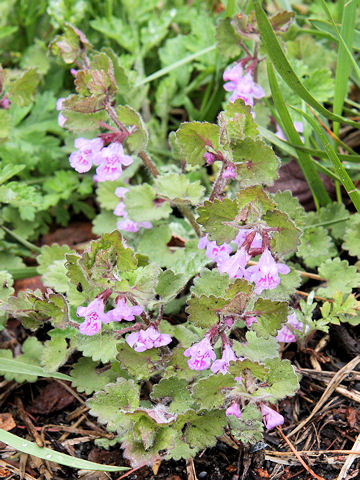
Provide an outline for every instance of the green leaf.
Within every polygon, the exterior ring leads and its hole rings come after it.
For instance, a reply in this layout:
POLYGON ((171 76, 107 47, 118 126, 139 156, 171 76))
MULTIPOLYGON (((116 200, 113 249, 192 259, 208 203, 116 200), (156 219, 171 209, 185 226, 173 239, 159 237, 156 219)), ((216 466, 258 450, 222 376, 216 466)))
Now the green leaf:
POLYGON ((321 264, 318 270, 319 275, 327 280, 326 287, 319 288, 316 295, 330 298, 337 292, 341 292, 345 294, 351 293, 353 288, 358 288, 360 283, 360 273, 358 273, 355 266, 349 266, 348 260, 342 260, 338 257, 331 260, 330 259, 321 264))
POLYGON ((62 113, 66 119, 65 128, 77 134, 83 132, 88 132, 96 130, 100 127, 100 122, 107 121, 107 115, 105 111, 101 111, 94 113, 82 113, 74 111, 64 110, 63 109, 62 113))
POLYGON ((248 374, 247 370, 249 370, 253 376, 262 381, 266 379, 268 373, 268 369, 265 365, 261 364, 246 359, 244 360, 237 360, 236 362, 232 362, 228 369, 229 373, 237 377, 243 377, 247 378, 248 374))
POLYGON ((269 227, 276 227, 276 231, 273 235, 270 243, 271 249, 281 255, 289 254, 295 252, 299 243, 301 232, 296 226, 286 213, 281 212, 277 210, 273 210, 268 212, 262 217, 269 227))
POLYGON ((226 423, 225 412, 218 410, 205 411, 207 410, 197 413, 190 411, 186 413, 180 418, 178 419, 178 423, 183 422, 187 424, 184 434, 187 443, 193 448, 207 448, 215 445, 218 437, 223 434, 223 429, 226 423))
POLYGON ((207 146, 212 147, 215 151, 220 150, 219 138, 220 130, 218 126, 207 122, 186 122, 181 124, 180 128, 176 132, 176 141, 184 160, 193 165, 203 165, 205 162, 204 155, 207 151, 207 146))
POLYGON ((204 269, 200 273, 200 277, 194 278, 194 284, 191 290, 192 295, 199 297, 203 295, 209 296, 212 295, 216 297, 220 297, 224 296, 230 282, 228 274, 222 274, 216 269, 212 270, 204 269))
POLYGON ((263 439, 263 427, 262 416, 260 410, 252 403, 250 403, 242 409, 242 415, 240 419, 236 418, 235 416, 231 415, 227 417, 229 425, 231 429, 231 433, 236 440, 240 441, 245 444, 255 444, 263 439))
POLYGON ((289 62, 286 56, 281 48, 280 44, 262 7, 260 0, 255 0, 254 5, 258 27, 260 31, 263 44, 274 66, 281 76, 293 91, 305 101, 320 113, 331 120, 352 125, 356 128, 360 128, 356 123, 343 117, 334 114, 330 112, 314 98, 301 82, 289 62))
POLYGON ((196 400, 202 408, 209 410, 217 408, 223 405, 225 400, 225 391, 222 389, 229 389, 235 386, 237 383, 232 375, 228 374, 225 375, 220 374, 216 375, 210 375, 208 378, 200 379, 192 386, 194 400, 196 400))
POLYGON ((350 214, 343 203, 332 202, 332 203, 320 209, 319 214, 319 221, 325 223, 330 222, 334 222, 325 226, 330 230, 332 235, 335 239, 342 240, 344 236, 346 228, 348 224, 346 220, 350 217, 350 214), (337 222, 337 220, 342 220, 337 222))
POLYGON ((159 176, 155 179, 155 188, 159 196, 164 197, 172 201, 183 203, 189 203, 196 206, 201 200, 204 194, 205 189, 201 184, 199 180, 192 182, 183 174, 170 174, 159 176))
POLYGON ((171 402, 169 405, 169 411, 174 414, 183 413, 187 410, 192 406, 194 402, 187 388, 188 382, 186 379, 177 378, 176 376, 168 378, 164 378, 157 384, 153 386, 153 390, 150 396, 153 399, 170 398, 171 402))
MULTIPOLYGON (((277 191, 272 197, 276 204, 277 209, 285 213, 294 221, 297 226, 303 225, 305 220, 306 213, 303 206, 302 206, 297 198, 293 196, 290 190, 284 191, 277 191)), ((336 204, 328 204, 331 206, 336 204)), ((323 208, 328 208, 327 206, 323 208)))
MULTIPOLYGON (((6 164, 0 167, 0 184, 2 184, 25 169, 27 165, 16 165, 6 164)), ((1 123, 1 117, 0 119, 0 125, 1 123)), ((5 110, 1 110, 2 112, 5 110)))
POLYGON ((219 320, 218 312, 229 302, 223 298, 218 298, 212 295, 210 296, 203 295, 199 297, 192 297, 188 302, 188 306, 186 310, 189 316, 188 319, 191 323, 195 324, 196 326, 208 329, 217 324, 219 320))
POLYGON ((65 363, 67 359, 71 352, 68 348, 67 342, 65 337, 54 332, 50 334, 51 340, 45 342, 44 346, 41 353, 41 363, 44 369, 48 372, 54 372, 61 366, 65 363))
MULTIPOLYGON (((112 211, 107 210, 103 210, 93 219, 93 226, 92 230, 95 235, 101 235, 106 233, 110 233, 116 230, 116 226, 118 221, 118 217, 114 215, 112 211)), ((109 184, 114 182, 104 182, 104 184, 109 184)))
POLYGON ((128 467, 121 467, 99 464, 54 451, 48 448, 39 447, 36 444, 1 429, 0 432, 0 441, 26 454, 62 465, 83 470, 88 470, 110 472, 129 470, 128 467))
POLYGON ((276 335, 277 330, 281 328, 282 324, 287 321, 288 309, 287 303, 283 302, 275 302, 267 299, 259 298, 256 302, 254 306, 254 311, 260 312, 257 323, 253 325, 254 330, 260 335, 266 338, 269 338, 269 335, 276 335))
POLYGON ((36 88, 40 80, 40 76, 36 71, 36 69, 30 69, 25 72, 16 80, 10 85, 9 94, 10 98, 12 102, 19 106, 25 106, 30 104, 34 99, 36 91, 36 88))
POLYGON ((107 384, 116 381, 117 374, 110 369, 100 373, 96 369, 98 362, 95 362, 89 358, 83 357, 74 365, 71 371, 71 377, 72 385, 76 388, 78 392, 84 392, 88 395, 94 392, 99 391, 105 388, 107 384))
POLYGON ((97 417, 99 422, 103 424, 107 424, 107 428, 111 431, 116 431, 121 434, 125 432, 130 426, 129 420, 127 420, 125 415, 126 411, 133 411, 139 407, 139 387, 131 380, 127 380, 123 378, 119 378, 116 383, 107 385, 103 391, 97 393, 87 402, 90 409, 90 414, 97 417))
POLYGON ((171 239, 172 235, 170 228, 166 225, 160 225, 158 227, 144 231, 139 239, 138 248, 138 252, 149 257, 151 261, 156 263, 160 266, 165 266, 172 263, 173 255, 167 245, 171 239))
MULTIPOLYGON (((9 114, 5 109, 1 109, 0 112, 0 143, 4 142, 8 137, 10 133, 11 129, 11 118, 9 114)), ((2 181, 1 180, 0 184, 4 182, 2 181)), ((8 168, 10 167, 9 165, 8 168)), ((14 165, 13 168, 15 167, 14 165)))
POLYGON ((275 337, 270 336, 270 337, 266 339, 261 337, 258 337, 254 331, 248 331, 246 334, 247 343, 238 343, 234 344, 234 350, 238 356, 242 356, 251 360, 255 362, 262 362, 267 359, 272 358, 277 358, 279 355, 279 344, 275 337))
POLYGON ((177 295, 185 286, 187 279, 184 274, 176 274, 171 270, 167 269, 167 270, 161 272, 158 279, 158 283, 156 287, 156 294, 161 296, 161 303, 167 303, 177 296, 177 295))
POLYGON ((110 18, 100 17, 90 21, 91 27, 105 36, 114 40, 122 47, 132 53, 136 50, 136 35, 134 29, 125 21, 117 17, 111 16, 110 18))
POLYGON ((350 216, 350 219, 346 223, 346 228, 345 233, 343 238, 344 242, 342 246, 345 250, 349 251, 349 254, 353 256, 360 257, 360 241, 359 243, 360 235, 360 214, 357 213, 350 216))
POLYGON ((148 221, 155 221, 169 216, 171 212, 171 208, 168 202, 164 202, 158 206, 153 203, 156 196, 155 190, 148 184, 133 186, 126 194, 125 199, 126 211, 131 219, 139 222, 148 221))
POLYGON ((238 232, 236 228, 225 224, 228 222, 233 222, 239 213, 239 208, 237 200, 231 200, 226 198, 222 200, 217 199, 213 202, 205 201, 203 206, 197 207, 197 212, 199 216, 196 221, 204 227, 205 232, 209 234, 211 240, 215 240, 220 244, 225 242, 229 242, 235 238, 238 232))
POLYGON ((239 57, 242 52, 242 49, 239 44, 241 40, 241 36, 235 31, 232 25, 232 18, 224 18, 217 24, 216 33, 217 47, 221 55, 226 58, 235 58, 239 57))
POLYGON ((337 255, 337 251, 331 238, 324 227, 315 227, 313 228, 307 228, 302 235, 297 253, 298 256, 302 257, 305 265, 310 268, 314 268, 318 266, 326 260, 331 258, 337 255))
POLYGON ((273 396, 274 400, 279 400, 286 397, 294 395, 300 389, 299 380, 299 375, 296 374, 294 367, 289 360, 282 360, 279 358, 269 359, 265 361, 265 365, 269 368, 269 373, 266 381, 272 385, 265 390, 273 396))
POLYGON ((49 266, 57 260, 65 260, 65 254, 70 253, 76 253, 70 249, 68 245, 63 245, 59 246, 59 245, 55 243, 50 246, 46 245, 41 247, 41 254, 37 258, 38 266, 38 270, 40 274, 44 274, 47 270, 49 266))
POLYGON ((127 343, 121 343, 118 347, 117 359, 121 365, 130 375, 139 380, 148 379, 152 376, 157 374, 160 368, 160 355, 158 349, 154 348, 143 352, 137 352, 127 345, 127 343))
POLYGON ((117 180, 119 181, 114 181, 98 182, 96 192, 97 196, 97 200, 102 209, 114 210, 117 205, 120 201, 119 197, 115 196, 115 190, 120 186, 124 187, 125 185, 122 180, 117 180))
POLYGON ((237 197, 238 208, 243 211, 239 212, 239 216, 244 219, 248 222, 258 221, 259 217, 264 213, 270 209, 274 207, 274 203, 269 197, 265 191, 258 185, 246 188, 245 188, 240 191, 237 197))
POLYGON ((275 155, 271 147, 267 146, 262 140, 254 140, 248 137, 241 141, 238 142, 232 146, 233 156, 233 160, 236 166, 238 176, 241 186, 245 187, 262 183, 270 185, 278 178, 277 171, 279 167, 279 161, 275 155))
POLYGON ((236 99, 235 102, 230 102, 226 104, 224 111, 219 114, 218 121, 220 128, 222 140, 222 143, 227 143, 236 144, 237 142, 245 140, 246 137, 255 138, 258 134, 258 128, 251 113, 251 107, 245 104, 242 99, 236 99))
POLYGON ((138 152, 144 149, 148 142, 149 135, 144 122, 140 114, 135 111, 132 107, 127 105, 125 106, 118 106, 116 109, 116 113, 119 121, 127 127, 131 133, 126 139, 126 143, 132 152, 138 152))
POLYGON ((74 345, 78 350, 82 352, 85 357, 91 357, 93 361, 100 361, 104 363, 115 360, 117 355, 117 346, 121 341, 115 338, 112 332, 103 331, 93 336, 80 335, 80 332, 77 336, 73 341, 74 345))

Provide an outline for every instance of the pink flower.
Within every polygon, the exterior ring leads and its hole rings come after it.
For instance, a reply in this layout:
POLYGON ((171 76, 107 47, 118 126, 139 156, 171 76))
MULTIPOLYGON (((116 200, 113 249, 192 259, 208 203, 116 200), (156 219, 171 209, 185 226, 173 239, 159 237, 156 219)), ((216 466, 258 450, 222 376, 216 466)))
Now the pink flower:
MULTIPOLYGON (((302 332, 304 329, 304 324, 297 319, 296 312, 294 312, 288 316, 287 324, 282 327, 278 332, 276 339, 280 342, 287 343, 296 342, 297 338, 295 334, 292 330, 297 330, 302 332), (289 329, 288 327, 289 326, 293 329, 289 329)), ((305 329, 305 334, 309 329, 308 324, 305 329)))
POLYGON ((263 421, 265 426, 268 430, 270 430, 284 423, 284 417, 276 411, 265 405, 261 405, 261 413, 263 417, 263 421))
POLYGON ((115 191, 115 195, 119 197, 120 199, 124 199, 126 194, 129 190, 129 188, 123 187, 117 187, 115 191))
POLYGON ((233 415, 237 417, 237 418, 241 418, 242 414, 238 403, 237 402, 233 402, 226 410, 226 412, 225 412, 227 416, 233 415))
POLYGON ((100 298, 96 298, 86 307, 77 307, 77 317, 85 317, 85 321, 79 325, 79 329, 80 333, 84 334, 89 336, 94 335, 100 331, 102 322, 107 323, 104 322, 105 318, 104 309, 104 302, 100 298))
POLYGON ((231 163, 233 162, 228 162, 228 163, 224 171, 222 176, 223 178, 236 179, 236 169, 235 164, 231 163))
POLYGON ((276 263, 270 252, 266 247, 260 258, 257 265, 249 267, 245 271, 245 278, 249 281, 256 283, 255 293, 259 294, 266 289, 270 290, 275 288, 279 285, 281 280, 278 273, 287 274, 290 272, 290 268, 286 264, 276 263))
POLYGON ((94 180, 99 182, 108 181, 113 181, 117 179, 122 175, 122 166, 129 166, 133 161, 132 157, 125 154, 123 148, 122 144, 118 142, 113 142, 109 146, 102 149, 101 156, 97 157, 95 164, 99 165, 96 170, 96 175, 94 176, 94 180))
MULTIPOLYGON (((280 126, 276 123, 276 130, 275 135, 282 140, 287 141, 287 140, 283 131, 280 126)), ((304 126, 302 122, 297 122, 297 120, 294 124, 295 130, 299 133, 303 133, 304 131, 304 126)), ((305 141, 303 136, 301 135, 300 134, 300 138, 303 143, 305 141)))
POLYGON ((211 366, 211 370, 214 374, 219 372, 223 374, 224 375, 228 372, 227 369, 231 361, 235 361, 236 360, 236 356, 232 349, 230 345, 226 344, 223 350, 222 357, 222 358, 215 361, 214 362, 211 366))
POLYGON ((58 122, 59 126, 63 128, 67 119, 64 116, 61 112, 65 98, 61 97, 63 98, 59 98, 56 103, 56 110, 60 111, 59 115, 58 116, 58 122))
POLYGON ((125 208, 125 203, 123 202, 119 202, 113 211, 114 215, 122 217, 127 215, 125 208))
POLYGON ((108 323, 114 321, 122 321, 120 320, 133 321, 136 316, 140 315, 144 310, 141 306, 128 306, 127 302, 125 298, 119 298, 116 303, 115 309, 111 310, 105 314, 105 318, 104 323, 108 323))
POLYGON ((142 352, 149 349, 164 346, 169 344, 172 340, 171 336, 167 334, 161 334, 155 327, 151 326, 145 330, 134 332, 127 336, 126 341, 130 347, 134 349, 137 352, 142 352))
POLYGON ((245 267, 251 257, 244 248, 240 248, 233 256, 230 256, 226 259, 218 263, 218 268, 221 273, 227 273, 230 278, 243 278, 246 272, 245 267))
MULTIPOLYGON (((140 228, 151 229, 153 225, 152 224, 151 222, 137 222, 132 220, 124 216, 123 217, 124 219, 116 224, 118 230, 123 231, 134 233, 139 232, 140 228)), ((128 214, 125 211, 126 215, 128 214)))
POLYGON ((228 244, 225 243, 221 245, 217 245, 216 241, 212 241, 208 240, 208 235, 207 235, 199 239, 198 245, 198 249, 202 249, 206 248, 206 253, 207 257, 216 261, 216 262, 220 262, 224 261, 228 259, 229 255, 232 251, 232 247, 228 244))
POLYGON ((72 153, 69 158, 70 164, 77 172, 82 173, 89 171, 99 155, 103 147, 103 142, 101 138, 90 139, 80 138, 75 139, 74 145, 77 150, 72 153))
POLYGON ((241 98, 247 105, 254 106, 254 99, 259 99, 265 96, 263 88, 254 82, 253 75, 249 71, 243 75, 243 68, 238 62, 236 65, 230 68, 226 69, 223 75, 223 79, 228 83, 223 84, 226 91, 233 92, 229 99, 230 102, 235 102, 236 99, 241 98))
POLYGON ((203 370, 209 368, 212 361, 216 359, 216 355, 210 342, 208 338, 206 337, 198 343, 193 345, 184 351, 184 357, 191 357, 187 362, 190 369, 197 370, 203 370))
POLYGON ((213 153, 207 152, 203 155, 203 157, 206 161, 208 165, 209 165, 213 164, 216 160, 216 156, 213 153))
MULTIPOLYGON (((239 247, 241 247, 249 234, 250 234, 255 230, 251 229, 240 229, 234 241, 239 247)), ((252 242, 250 247, 253 249, 257 249, 262 247, 262 237, 257 231, 256 234, 252 242)))
POLYGON ((253 323, 257 323, 258 322, 257 317, 253 316, 252 317, 248 317, 245 319, 245 323, 248 328, 250 328, 253 323))

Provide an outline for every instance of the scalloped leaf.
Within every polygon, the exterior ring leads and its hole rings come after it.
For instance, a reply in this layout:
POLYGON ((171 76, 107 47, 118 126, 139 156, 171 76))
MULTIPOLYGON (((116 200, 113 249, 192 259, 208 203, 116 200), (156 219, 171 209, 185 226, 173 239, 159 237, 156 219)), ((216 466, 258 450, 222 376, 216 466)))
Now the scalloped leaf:
MULTIPOLYGON (((28 366, 32 366, 41 367, 40 360, 40 355, 43 348, 42 343, 38 341, 35 337, 28 337, 25 341, 22 346, 22 354, 18 355, 15 360, 19 362, 28 366)), ((37 381, 38 377, 34 375, 29 375, 15 373, 5 372, 3 374, 6 380, 9 381, 14 380, 18 383, 22 383, 26 381, 32 383, 37 381)), ((0 350, 0 360, 1 357, 9 359, 13 358, 10 350, 5 350, 0 350)))
POLYGON ((236 146, 237 142, 244 140, 246 136, 254 138, 258 135, 258 128, 253 118, 250 106, 246 105, 242 99, 238 99, 234 102, 230 102, 226 104, 224 111, 219 114, 218 120, 221 131, 221 136, 227 138, 223 138, 224 143, 230 142, 236 146), (222 132, 224 128, 226 132, 222 132))
POLYGON ((204 295, 208 296, 212 295, 216 297, 220 297, 224 296, 230 282, 229 276, 226 274, 221 274, 218 269, 208 270, 210 269, 204 269, 200 272, 200 276, 194 279, 194 283, 191 289, 191 294, 198 297, 204 295))
POLYGON ((37 259, 38 265, 37 269, 40 274, 44 274, 52 263, 57 260, 65 260, 65 254, 70 253, 76 253, 67 245, 59 245, 55 243, 50 246, 46 245, 41 247, 41 252, 37 259))
POLYGON ((159 196, 164 197, 172 201, 183 203, 189 203, 193 205, 197 205, 203 197, 205 189, 201 184, 199 180, 192 182, 183 174, 169 173, 169 174, 158 176, 155 180, 155 188, 159 196))
POLYGON ((225 393, 221 389, 234 387, 237 383, 232 375, 228 374, 225 375, 219 374, 217 375, 211 375, 206 378, 198 380, 192 387, 193 395, 193 399, 197 401, 201 407, 209 410, 223 406, 225 399, 225 393))
POLYGON ((191 448, 207 448, 216 444, 217 438, 223 434, 223 430, 226 424, 226 417, 224 411, 216 410, 206 411, 208 410, 196 411, 190 410, 184 414, 179 416, 174 428, 183 431, 183 437, 191 448))
POLYGON ((257 323, 253 324, 254 330, 260 335, 268 339, 270 335, 276 335, 278 329, 280 329, 283 323, 287 322, 288 308, 288 304, 285 302, 274 301, 261 298, 259 298, 256 302, 253 308, 254 311, 260 312, 257 323))
POLYGON ((185 160, 192 165, 203 165, 205 162, 204 155, 207 151, 207 146, 211 146, 214 150, 221 150, 219 141, 220 129, 217 125, 206 122, 197 122, 184 122, 176 132, 176 142, 184 159, 185 160))
POLYGON ((74 344, 78 350, 82 352, 85 357, 91 357, 95 362, 100 361, 104 363, 115 360, 117 355, 117 346, 121 340, 117 339, 113 336, 112 332, 108 332, 103 330, 97 334, 92 336, 80 335, 82 334, 78 333, 77 337, 73 340, 74 344))
POLYGON ((188 321, 196 325, 196 326, 208 329, 217 324, 219 320, 218 312, 229 302, 225 299, 216 297, 212 295, 209 296, 203 295, 199 297, 192 297, 188 302, 188 306, 186 310, 189 316, 188 321))
POLYGON ((263 216, 263 220, 271 227, 277 228, 277 231, 273 235, 270 243, 271 249, 281 255, 289 254, 295 252, 300 241, 301 231, 296 226, 286 213, 277 210, 273 210, 268 212, 263 216))
POLYGON ((238 231, 235 227, 225 224, 228 222, 233 222, 239 213, 239 208, 237 200, 231 200, 227 198, 223 200, 216 199, 215 202, 205 201, 203 206, 197 207, 197 212, 199 216, 196 221, 203 226, 206 233, 208 233, 211 240, 215 240, 219 244, 226 242, 229 242, 235 238, 238 232, 238 231))
POLYGON ((103 391, 96 393, 87 403, 90 409, 90 414, 97 417, 99 422, 103 424, 107 424, 107 428, 111 431, 116 431, 120 434, 124 433, 130 428, 132 428, 130 420, 126 416, 126 411, 134 411, 139 405, 139 399, 140 391, 138 385, 135 384, 133 380, 127 380, 123 378, 119 378, 116 383, 107 385, 103 391))
POLYGON ((127 343, 120 343, 118 347, 117 359, 120 363, 122 368, 124 368, 129 374, 131 376, 139 380, 148 379, 152 376, 157 374, 161 368, 160 355, 158 348, 154 348, 141 352, 137 352, 130 347, 127 343))
POLYGON ((350 255, 360 257, 360 214, 356 213, 351 215, 349 219, 346 223, 346 228, 343 239, 344 241, 342 247, 348 251, 350 255))
POLYGON ((285 213, 294 221, 297 226, 301 226, 305 224, 306 213, 304 207, 302 206, 297 198, 293 196, 290 190, 280 191, 280 190, 273 194, 272 197, 276 204, 277 209, 285 213))
POLYGON ((63 365, 66 361, 71 352, 71 351, 68 347, 66 337, 64 334, 64 331, 54 330, 48 334, 51 336, 51 340, 45 342, 41 354, 41 364, 45 371, 49 372, 53 372, 57 371, 59 367, 63 365))
POLYGON ((260 337, 258 337, 254 331, 248 331, 246 334, 246 338, 247 342, 239 344, 239 343, 234 344, 234 350, 238 356, 242 356, 256 362, 262 362, 267 359, 272 358, 277 358, 279 355, 279 344, 274 336, 267 339, 260 337))
POLYGON ((131 219, 139 222, 148 221, 152 222, 169 216, 171 212, 171 208, 168 202, 166 201, 156 206, 154 202, 156 196, 156 192, 152 186, 148 184, 143 184, 132 187, 126 194, 124 203, 125 203, 127 213, 131 219))
POLYGON ((358 273, 355 266, 349 266, 348 260, 342 260, 338 257, 331 260, 330 259, 321 264, 318 270, 319 275, 327 280, 327 286, 317 289, 317 295, 329 298, 333 296, 336 292, 341 292, 345 295, 351 293, 353 288, 358 288, 360 283, 360 273, 358 273))
POLYGON ((219 21, 217 25, 216 31, 216 35, 217 47, 221 55, 226 58, 238 58, 242 52, 242 49, 239 44, 239 41, 241 41, 241 36, 235 31, 233 27, 231 18, 226 18, 219 21))
POLYGON ((121 105, 116 108, 116 113, 119 121, 126 126, 128 130, 132 132, 126 139, 126 143, 133 152, 138 152, 144 149, 148 143, 149 135, 144 122, 142 118, 138 112, 128 105, 123 106, 121 105))
POLYGON ((300 388, 299 382, 300 376, 295 373, 294 367, 289 360, 282 360, 279 358, 269 359, 265 361, 265 365, 269 368, 269 373, 266 381, 272 385, 265 390, 272 395, 274 400, 279 400, 288 396, 293 396, 300 388))
POLYGON ((232 415, 228 417, 228 422, 231 429, 231 434, 238 440, 245 444, 255 444, 263 439, 263 428, 262 416, 260 411, 254 404, 250 403, 242 409, 242 415, 240 419, 239 419, 232 415))
POLYGON ((170 412, 176 414, 183 413, 187 410, 193 405, 194 401, 191 397, 189 390, 187 389, 188 381, 185 379, 178 378, 177 376, 173 376, 175 377, 164 378, 157 384, 153 386, 153 390, 150 396, 153 399, 169 398, 172 400, 168 407, 170 412))
POLYGON ((314 268, 318 266, 326 260, 332 258, 337 254, 337 250, 331 238, 328 234, 326 229, 322 227, 313 227, 306 229, 301 237, 297 253, 298 256, 302 257, 305 265, 310 268, 314 268))
POLYGON ((96 369, 100 362, 94 362, 91 358, 83 357, 78 360, 78 361, 73 367, 71 371, 72 386, 76 388, 78 392, 84 392, 89 395, 94 392, 99 391, 105 388, 108 383, 115 382, 118 376, 117 372, 112 369, 107 370, 100 373, 96 369))
POLYGON ((272 185, 274 181, 278 178, 278 173, 277 173, 280 163, 271 147, 267 146, 263 141, 259 139, 255 140, 251 138, 247 137, 245 139, 232 145, 233 158, 234 164, 235 162, 239 183, 244 187, 260 184, 272 185))

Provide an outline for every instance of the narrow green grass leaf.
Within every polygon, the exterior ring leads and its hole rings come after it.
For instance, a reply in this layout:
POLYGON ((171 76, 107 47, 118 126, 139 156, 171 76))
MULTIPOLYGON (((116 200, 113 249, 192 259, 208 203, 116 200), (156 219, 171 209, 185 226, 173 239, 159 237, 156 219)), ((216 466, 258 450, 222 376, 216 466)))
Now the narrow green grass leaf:
MULTIPOLYGON (((335 114, 341 115, 343 110, 344 102, 347 92, 351 67, 351 62, 342 44, 339 44, 338 50, 336 71, 335 80, 335 87, 333 109, 335 114)), ((343 19, 341 29, 341 33, 346 44, 351 48, 354 38, 356 14, 356 8, 357 6, 355 1, 349 3, 344 7, 343 14, 343 19)), ((334 122, 333 129, 335 135, 338 136, 340 127, 339 122, 334 122)))
POLYGON ((1 358, 0 367, 0 375, 2 372, 9 373, 22 374, 26 375, 30 375, 49 378, 54 378, 67 381, 73 380, 67 375, 61 373, 53 372, 45 372, 41 367, 33 365, 18 361, 14 359, 1 358))
POLYGON ((110 472, 129 470, 127 467, 122 467, 103 465, 74 457, 61 453, 55 451, 48 448, 43 448, 38 446, 34 443, 1 429, 0 430, 0 441, 24 453, 49 461, 62 465, 83 470, 101 471, 110 472))
MULTIPOLYGON (((360 68, 356 60, 343 37, 339 31, 329 9, 324 0, 319 0, 330 21, 334 28, 335 33, 338 40, 344 52, 348 58, 359 80, 360 80, 360 68)), ((355 21, 357 1, 356 0, 352 0, 345 6, 344 13, 346 10, 346 8, 355 8, 354 15, 354 23, 355 21)), ((351 35, 354 34, 350 31, 351 35)), ((350 20, 349 23, 350 25, 350 20)), ((340 49, 339 52, 340 54, 340 49)), ((339 58, 338 61, 339 63, 339 58)))
MULTIPOLYGON (((296 130, 285 103, 278 84, 273 67, 268 60, 267 65, 268 76, 270 87, 274 103, 283 125, 286 136, 294 145, 302 145, 302 144, 299 134, 296 130)), ((325 206, 331 201, 329 196, 324 186, 309 154, 298 150, 297 155, 298 162, 304 174, 306 180, 312 193, 316 205, 325 206)))
POLYGON ((360 192, 356 188, 347 172, 343 166, 336 152, 331 145, 328 139, 314 117, 306 113, 299 109, 292 107, 293 109, 302 114, 304 118, 308 121, 318 136, 329 158, 333 164, 336 173, 340 179, 342 184, 352 201, 357 211, 360 212, 360 192))
POLYGON ((320 113, 331 120, 341 122, 345 124, 351 125, 358 129, 360 128, 360 124, 351 120, 335 114, 329 111, 313 97, 309 91, 304 86, 296 74, 284 53, 267 17, 261 5, 261 0, 253 0, 258 27, 262 37, 264 47, 266 48, 268 55, 280 75, 289 86, 296 93, 307 103, 320 113))

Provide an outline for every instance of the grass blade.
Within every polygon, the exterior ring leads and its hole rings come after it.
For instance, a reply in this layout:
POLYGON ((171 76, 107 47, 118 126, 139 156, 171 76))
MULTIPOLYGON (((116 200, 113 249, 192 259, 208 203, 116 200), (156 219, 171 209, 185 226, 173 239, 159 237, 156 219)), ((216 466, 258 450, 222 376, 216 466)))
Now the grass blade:
MULTIPOLYGON (((277 81, 274 70, 270 62, 268 60, 267 67, 268 77, 272 95, 275 106, 283 124, 285 135, 294 145, 302 145, 302 144, 299 134, 296 130, 286 106, 277 81)), ((312 193, 316 206, 325 206, 331 201, 318 173, 309 154, 298 150, 297 156, 298 162, 304 174, 306 180, 312 193)))
POLYGON ((324 116, 329 119, 347 124, 359 129, 360 125, 356 122, 335 114, 329 111, 313 97, 309 91, 304 86, 296 74, 286 57, 274 32, 265 12, 262 7, 260 0, 253 0, 258 26, 263 41, 263 45, 266 49, 269 57, 280 75, 289 86, 296 93, 307 103, 324 116))
POLYGON ((308 114, 299 109, 292 107, 295 110, 303 115, 303 116, 310 124, 318 136, 329 159, 333 163, 335 171, 345 189, 352 201, 357 211, 360 212, 360 192, 356 188, 347 172, 343 166, 336 152, 331 145, 328 139, 322 129, 319 125, 315 117, 308 114))
MULTIPOLYGON (((346 54, 359 80, 360 80, 360 68, 357 63, 357 62, 352 53, 341 34, 338 29, 334 20, 324 0, 319 0, 330 21, 334 28, 335 34, 340 44, 344 51, 344 55, 346 54)), ((347 5, 348 9, 350 5, 353 9, 355 4, 354 18, 355 22, 356 8, 356 0, 352 0, 347 5)))
POLYGON ((1 429, 0 430, 0 441, 20 451, 33 456, 62 465, 77 469, 97 471, 112 472, 127 470, 130 469, 126 467, 121 467, 104 465, 77 458, 72 456, 57 452, 48 448, 38 446, 34 443, 1 429))
MULTIPOLYGON (((336 70, 334 99, 333 110, 335 114, 341 115, 343 110, 344 102, 347 92, 351 67, 351 62, 342 44, 339 44, 336 70)), ((343 15, 343 19, 341 29, 341 33, 346 44, 351 47, 354 39, 355 28, 356 10, 357 5, 355 1, 353 1, 344 6, 343 15)), ((339 122, 334 122, 333 129, 335 135, 338 136, 340 127, 339 122)))
POLYGON ((14 359, 0 358, 0 374, 8 373, 21 374, 35 376, 50 378, 54 378, 67 381, 72 381, 72 378, 67 375, 61 373, 55 372, 47 372, 42 368, 40 366, 32 365, 14 359))

